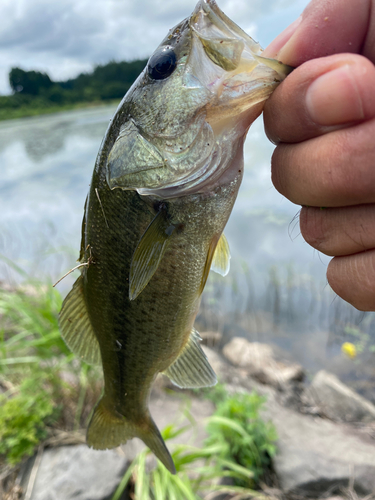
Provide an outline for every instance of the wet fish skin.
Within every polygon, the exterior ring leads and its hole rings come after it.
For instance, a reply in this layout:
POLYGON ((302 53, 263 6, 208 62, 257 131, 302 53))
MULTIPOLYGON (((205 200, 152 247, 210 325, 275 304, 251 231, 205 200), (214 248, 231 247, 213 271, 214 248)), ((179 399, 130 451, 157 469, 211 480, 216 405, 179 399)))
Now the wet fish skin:
POLYGON ((80 260, 84 265, 81 275, 64 301, 60 317, 60 328, 67 345, 86 362, 102 362, 105 386, 104 395, 97 405, 87 431, 87 443, 97 449, 116 447, 133 437, 140 437, 171 472, 175 472, 173 461, 148 410, 148 401, 152 383, 159 372, 164 372, 180 387, 203 387, 216 383, 216 377, 199 346, 193 325, 216 246, 222 250, 225 246, 218 243, 235 201, 243 173, 243 142, 249 125, 261 111, 262 103, 280 81, 277 73, 250 56, 251 49, 260 55, 260 48, 225 16, 212 0, 201 0, 190 18, 183 21, 162 42, 161 47, 171 47, 176 55, 177 66, 168 78, 153 81, 145 69, 122 101, 105 136, 97 158, 83 220, 80 260), (263 70, 253 81, 243 69, 249 67, 263 70), (225 41, 223 48, 217 38, 218 29, 225 41))

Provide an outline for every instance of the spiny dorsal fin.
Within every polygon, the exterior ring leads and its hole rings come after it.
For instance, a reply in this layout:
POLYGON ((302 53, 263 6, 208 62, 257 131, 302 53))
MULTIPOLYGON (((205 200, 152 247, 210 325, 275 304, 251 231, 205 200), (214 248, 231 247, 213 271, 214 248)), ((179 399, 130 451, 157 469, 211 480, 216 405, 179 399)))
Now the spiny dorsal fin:
POLYGON ((156 271, 170 241, 170 238, 176 227, 168 220, 165 210, 160 210, 146 230, 138 244, 133 256, 130 269, 129 288, 129 296, 130 300, 134 300, 142 291, 146 286, 156 271))
POLYGON ((225 277, 228 273, 230 268, 230 251, 228 242, 223 232, 220 238, 215 250, 211 266, 211 270, 225 277))
POLYGON ((101 364, 101 356, 98 341, 93 330, 88 314, 84 298, 83 285, 83 279, 81 275, 73 285, 72 289, 67 296, 62 304, 62 308, 59 314, 59 326, 62 337, 71 351, 87 363, 92 364, 101 364))
POLYGON ((176 386, 183 388, 195 388, 212 386, 217 383, 217 378, 204 353, 199 344, 201 339, 198 332, 194 329, 193 329, 186 345, 180 355, 168 369, 164 372, 176 386))

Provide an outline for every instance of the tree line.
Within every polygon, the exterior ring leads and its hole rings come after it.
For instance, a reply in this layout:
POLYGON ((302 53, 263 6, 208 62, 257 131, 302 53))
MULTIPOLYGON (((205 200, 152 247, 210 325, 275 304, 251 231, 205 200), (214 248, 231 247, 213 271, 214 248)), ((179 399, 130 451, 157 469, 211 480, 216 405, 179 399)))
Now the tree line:
POLYGON ((0 108, 15 108, 28 106, 41 107, 76 104, 82 102, 102 101, 122 98, 146 65, 147 60, 135 60, 131 62, 118 62, 112 61, 105 65, 97 65, 91 73, 81 73, 75 78, 64 81, 53 81, 47 73, 36 71, 26 71, 18 67, 12 68, 9 74, 9 82, 13 92, 10 96, 0 96, 0 108))

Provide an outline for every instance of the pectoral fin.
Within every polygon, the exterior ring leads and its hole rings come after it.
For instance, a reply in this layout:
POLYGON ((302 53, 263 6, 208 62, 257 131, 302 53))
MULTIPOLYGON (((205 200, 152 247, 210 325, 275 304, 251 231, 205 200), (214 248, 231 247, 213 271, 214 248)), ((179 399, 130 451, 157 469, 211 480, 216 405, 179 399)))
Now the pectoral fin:
POLYGON ((207 281, 210 269, 224 276, 228 273, 229 269, 229 264, 230 256, 229 245, 223 233, 220 237, 216 236, 211 240, 209 247, 203 272, 199 294, 203 293, 204 288, 207 281))
POLYGON ((183 388, 195 388, 212 386, 217 383, 217 379, 215 373, 210 365, 206 356, 199 344, 200 338, 199 333, 193 328, 187 343, 179 357, 164 372, 176 386, 183 388))
POLYGON ((175 229, 175 227, 167 218, 165 210, 161 210, 155 217, 143 235, 137 246, 133 256, 130 269, 129 288, 129 296, 130 300, 134 300, 142 291, 146 286, 156 271, 165 252, 175 229))
POLYGON ((230 257, 231 259, 230 253, 229 244, 223 232, 217 244, 212 261, 211 270, 225 277, 228 273, 230 268, 230 257))
POLYGON ((88 314, 84 298, 83 283, 83 279, 81 275, 73 285, 72 289, 67 296, 62 304, 62 308, 59 314, 59 326, 62 337, 71 351, 87 363, 92 364, 101 364, 101 357, 99 344, 92 327, 88 314))

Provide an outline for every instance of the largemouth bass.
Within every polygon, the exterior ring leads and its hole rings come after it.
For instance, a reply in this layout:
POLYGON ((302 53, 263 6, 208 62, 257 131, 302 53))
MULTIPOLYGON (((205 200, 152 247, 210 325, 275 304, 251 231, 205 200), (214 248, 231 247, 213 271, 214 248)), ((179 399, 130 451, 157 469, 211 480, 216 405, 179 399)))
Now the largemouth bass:
POLYGON ((224 14, 213 0, 200 0, 191 16, 172 29, 150 58, 146 67, 121 102, 108 128, 97 157, 83 219, 80 257, 81 275, 64 301, 60 315, 60 327, 62 335, 70 349, 88 363, 102 363, 105 383, 104 394, 95 408, 87 433, 87 443, 95 449, 113 448, 134 437, 140 437, 171 473, 175 472, 173 461, 149 412, 148 403, 152 383, 159 372, 165 373, 178 387, 193 388, 215 385, 216 377, 199 344, 200 338, 193 325, 210 268, 225 275, 229 268, 229 247, 222 233, 233 207, 243 174, 243 144, 249 126, 262 110, 263 103, 288 72, 288 68, 277 61, 263 58, 261 47, 224 14))

